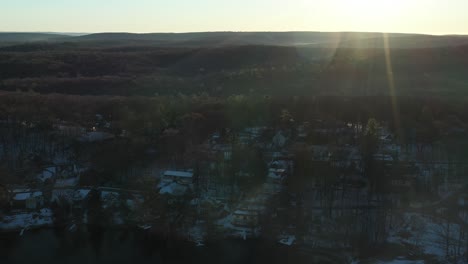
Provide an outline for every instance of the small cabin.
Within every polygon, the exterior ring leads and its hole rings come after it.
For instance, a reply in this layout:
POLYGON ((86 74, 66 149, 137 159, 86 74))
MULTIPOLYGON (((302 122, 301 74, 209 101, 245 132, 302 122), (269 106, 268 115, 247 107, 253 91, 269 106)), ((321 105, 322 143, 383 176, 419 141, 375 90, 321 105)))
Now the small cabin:
POLYGON ((13 192, 13 196, 10 202, 12 208, 17 209, 27 209, 34 210, 40 208, 44 205, 44 200, 43 193, 39 191, 29 191, 27 192, 13 192))
POLYGON ((254 226, 258 225, 259 221, 259 216, 257 211, 245 210, 236 210, 233 214, 232 224, 236 226, 241 226, 245 227, 254 226))
POLYGON ((168 170, 163 173, 162 181, 166 183, 170 183, 175 182, 182 185, 188 185, 192 183, 193 183, 193 172, 181 171, 174 171, 168 170))
POLYGON ((285 135, 284 135, 282 131, 278 131, 280 132, 277 132, 275 136, 274 136, 272 140, 273 142, 273 147, 276 148, 283 148, 285 145, 287 141, 287 139, 285 135))

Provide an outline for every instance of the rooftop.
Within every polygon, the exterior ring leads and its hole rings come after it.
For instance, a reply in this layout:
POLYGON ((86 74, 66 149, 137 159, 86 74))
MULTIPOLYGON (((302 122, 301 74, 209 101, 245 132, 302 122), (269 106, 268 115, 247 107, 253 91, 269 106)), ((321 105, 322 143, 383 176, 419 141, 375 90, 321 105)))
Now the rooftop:
POLYGON ((193 177, 193 173, 192 172, 180 171, 165 171, 164 174, 164 176, 178 177, 189 178, 193 177))
POLYGON ((20 193, 16 193, 16 194, 13 199, 14 200, 20 201, 27 200, 27 199, 37 197, 42 196, 42 192, 36 191, 38 192, 32 192, 20 193))

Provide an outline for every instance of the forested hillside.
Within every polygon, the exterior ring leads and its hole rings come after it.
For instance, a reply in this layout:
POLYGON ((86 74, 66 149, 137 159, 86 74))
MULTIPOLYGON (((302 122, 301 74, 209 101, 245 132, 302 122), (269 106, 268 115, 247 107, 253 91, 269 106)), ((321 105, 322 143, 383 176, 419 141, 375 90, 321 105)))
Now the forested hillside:
POLYGON ((145 46, 112 46, 77 43, 30 43, 0 48, 0 89, 10 91, 32 91, 42 93, 56 93, 90 95, 143 95, 198 94, 205 93, 215 96, 224 96, 239 94, 282 95, 286 94, 307 95, 388 95, 392 94, 417 96, 422 95, 465 95, 467 91, 468 45, 450 47, 403 49, 368 49, 261 46, 239 46, 192 48, 184 48, 145 46))

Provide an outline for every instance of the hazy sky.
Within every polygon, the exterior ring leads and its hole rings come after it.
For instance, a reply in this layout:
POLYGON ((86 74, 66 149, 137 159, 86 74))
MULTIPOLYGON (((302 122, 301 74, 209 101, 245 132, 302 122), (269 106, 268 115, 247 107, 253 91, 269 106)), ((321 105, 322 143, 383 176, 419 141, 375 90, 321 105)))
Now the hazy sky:
POLYGON ((156 0, 0 0, 0 31, 45 31, 68 32, 173 32, 212 31, 357 31, 400 32, 440 34, 468 34, 468 0, 299 0, 156 0))

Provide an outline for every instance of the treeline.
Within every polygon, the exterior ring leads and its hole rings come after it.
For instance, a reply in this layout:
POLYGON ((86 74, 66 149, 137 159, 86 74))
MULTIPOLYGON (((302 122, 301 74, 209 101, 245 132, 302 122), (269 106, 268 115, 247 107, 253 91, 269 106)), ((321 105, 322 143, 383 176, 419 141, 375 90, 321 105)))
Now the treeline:
POLYGON ((55 93, 89 95, 140 95, 144 96, 186 94, 190 95, 204 93, 213 96, 227 96, 235 94, 276 95, 315 95, 376 96, 393 94, 415 96, 466 95, 466 71, 468 67, 468 46, 422 49, 392 49, 386 53, 384 49, 367 49, 247 46, 207 48, 160 48, 144 46, 118 46, 90 44, 49 44, 43 43, 0 48, 0 89, 11 91, 32 91, 40 93, 55 93))
POLYGON ((14 120, 30 122, 42 122, 51 124, 59 120, 83 125, 92 124, 95 120, 95 115, 99 114, 114 124, 121 124, 121 128, 133 130, 144 129, 147 122, 161 130, 170 127, 176 128, 188 122, 182 117, 190 115, 205 122, 201 125, 213 128, 227 128, 240 129, 250 126, 280 126, 282 116, 286 110, 296 122, 314 121, 318 119, 325 120, 338 120, 344 122, 354 122, 366 123, 370 117, 392 125, 396 122, 403 127, 411 127, 425 120, 433 122, 452 122, 459 127, 464 127, 468 120, 468 109, 466 105, 466 98, 452 99, 428 97, 424 98, 416 97, 389 97, 385 96, 365 97, 310 96, 306 97, 291 96, 287 97, 244 95, 238 95, 222 98, 205 95, 197 95, 189 96, 180 94, 173 96, 133 97, 109 96, 79 96, 55 94, 47 95, 40 95, 33 93, 5 93, 0 95, 0 120, 14 120))

